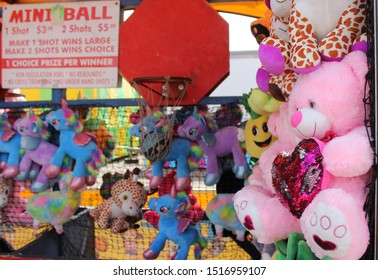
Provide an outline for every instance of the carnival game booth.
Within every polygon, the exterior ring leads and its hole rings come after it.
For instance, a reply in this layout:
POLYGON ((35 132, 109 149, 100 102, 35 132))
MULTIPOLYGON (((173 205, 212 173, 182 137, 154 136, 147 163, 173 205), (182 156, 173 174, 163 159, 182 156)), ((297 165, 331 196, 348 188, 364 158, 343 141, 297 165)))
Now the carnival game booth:
POLYGON ((0 184, 1 203, 0 258, 79 259, 207 259, 221 260, 292 259, 376 259, 375 190, 375 67, 374 0, 325 1, 327 5, 318 1, 261 1, 145 0, 135 1, 40 2, 36 5, 27 1, 5 5, 2 10, 2 87, 5 93, 17 88, 28 99, 30 92, 42 98, 33 101, 1 103, 1 171, 0 184), (210 94, 230 76, 229 26, 219 15, 217 11, 227 11, 251 16, 251 35, 259 42, 258 57, 262 66, 250 76, 258 85, 235 96, 214 98, 210 94), (126 19, 121 18, 125 8, 134 12, 126 19))

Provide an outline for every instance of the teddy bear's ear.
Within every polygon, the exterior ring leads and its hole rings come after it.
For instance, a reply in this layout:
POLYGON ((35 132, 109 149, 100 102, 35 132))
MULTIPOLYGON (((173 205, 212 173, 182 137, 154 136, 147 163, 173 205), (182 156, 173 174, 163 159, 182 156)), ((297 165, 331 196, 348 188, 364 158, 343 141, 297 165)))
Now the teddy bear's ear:
POLYGON ((367 60, 366 54, 364 52, 360 51, 354 51, 345 56, 342 62, 346 64, 350 67, 351 67, 355 75, 358 82, 364 84, 366 79, 366 75, 368 71, 367 60))

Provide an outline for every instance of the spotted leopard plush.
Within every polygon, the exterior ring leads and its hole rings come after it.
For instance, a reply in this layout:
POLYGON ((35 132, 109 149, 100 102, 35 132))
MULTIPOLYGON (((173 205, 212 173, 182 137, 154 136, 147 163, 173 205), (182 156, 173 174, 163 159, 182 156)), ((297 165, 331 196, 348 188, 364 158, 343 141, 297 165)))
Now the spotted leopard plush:
POLYGON ((124 178, 117 181, 111 187, 111 196, 106 200, 95 208, 90 210, 89 213, 98 224, 99 228, 104 229, 110 228, 111 233, 119 233, 129 229, 138 221, 142 218, 142 208, 145 204, 147 199, 147 194, 142 183, 138 182, 139 173, 139 169, 135 169, 131 175, 129 170, 126 171, 124 178))
POLYGON ((3 208, 8 204, 8 199, 11 189, 11 183, 9 179, 6 179, 1 176, 0 177, 0 227, 7 222, 5 215, 3 212, 3 208))

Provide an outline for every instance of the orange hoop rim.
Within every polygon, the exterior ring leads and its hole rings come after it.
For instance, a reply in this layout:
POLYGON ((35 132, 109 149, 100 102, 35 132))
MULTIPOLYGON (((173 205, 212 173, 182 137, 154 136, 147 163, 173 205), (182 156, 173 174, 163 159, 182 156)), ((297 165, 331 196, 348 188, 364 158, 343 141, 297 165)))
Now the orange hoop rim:
POLYGON ((134 78, 130 80, 131 85, 135 84, 143 87, 149 91, 157 95, 166 98, 171 99, 182 100, 183 96, 186 91, 187 87, 192 81, 192 79, 187 77, 173 76, 147 76, 145 77, 140 77, 134 78), (169 87, 173 86, 177 86, 177 89, 173 90, 169 87), (161 84, 161 88, 157 88, 156 84, 161 84))

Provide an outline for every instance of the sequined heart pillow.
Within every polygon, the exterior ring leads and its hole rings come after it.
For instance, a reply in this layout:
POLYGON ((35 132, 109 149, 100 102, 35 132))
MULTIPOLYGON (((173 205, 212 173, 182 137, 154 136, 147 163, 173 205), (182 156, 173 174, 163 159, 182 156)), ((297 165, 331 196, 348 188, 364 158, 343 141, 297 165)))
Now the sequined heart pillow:
POLYGON ((300 218, 304 210, 321 190, 328 177, 327 172, 322 164, 323 158, 321 153, 323 145, 311 138, 302 140, 291 154, 283 152, 276 156, 272 168, 272 176, 273 186, 280 201, 296 217, 300 218))

